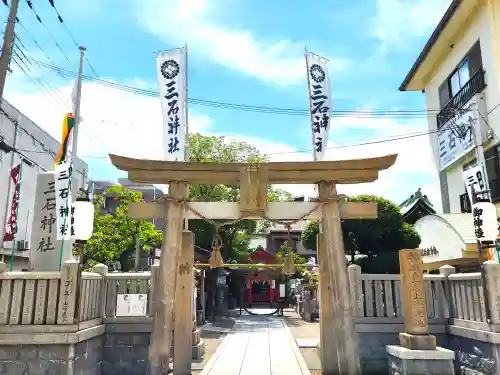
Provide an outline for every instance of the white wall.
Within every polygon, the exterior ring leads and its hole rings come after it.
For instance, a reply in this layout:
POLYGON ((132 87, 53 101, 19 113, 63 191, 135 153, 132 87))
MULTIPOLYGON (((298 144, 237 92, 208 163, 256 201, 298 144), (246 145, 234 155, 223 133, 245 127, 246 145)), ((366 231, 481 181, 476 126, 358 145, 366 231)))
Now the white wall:
POLYGON ((419 235, 420 235, 421 241, 419 248, 424 249, 434 246, 439 252, 439 256, 423 256, 423 262, 427 263, 453 259, 460 258, 462 257, 462 249, 466 249, 466 244, 457 232, 440 217, 432 215, 428 215, 420 219, 415 223, 414 228, 419 235))
MULTIPOLYGON (((450 75, 478 39, 480 39, 483 68, 486 72, 485 79, 487 86, 485 90, 486 112, 490 112, 500 101, 500 95, 497 76, 500 72, 496 72, 496 63, 494 54, 493 37, 490 19, 485 6, 479 8, 477 17, 467 25, 463 25, 464 32, 450 40, 448 44, 453 46, 441 65, 434 70, 434 74, 426 88, 426 100, 428 109, 435 110, 440 108, 438 90, 443 81, 450 75)), ((460 213, 459 195, 465 193, 462 171, 462 165, 474 158, 473 152, 460 162, 447 169, 448 186, 450 201, 450 213, 460 213)), ((500 108, 492 112, 487 118, 489 125, 493 127, 495 133, 500 136, 500 108)), ((433 133, 429 136, 435 164, 439 167, 437 141, 437 133, 433 133)), ((428 130, 437 130, 436 116, 428 116, 428 130)), ((496 139, 492 144, 500 141, 496 139)))
MULTIPOLYGON (((31 167, 23 164, 21 180, 20 200, 18 216, 18 232, 15 240, 30 240, 36 183, 36 176, 40 171, 54 169, 54 157, 59 151, 60 143, 51 137, 30 120, 5 101, 3 107, 7 115, 0 112, 0 134, 9 145, 13 146, 14 132, 15 127, 12 119, 18 122, 18 135, 16 148, 25 156, 39 165, 31 167)), ((7 197, 8 182, 10 178, 11 160, 12 153, 0 152, 0 225, 5 225, 5 205, 7 197)), ((84 177, 87 173, 88 167, 82 160, 77 160, 74 172, 74 180, 77 187, 83 187, 84 177)), ((20 163, 20 156, 14 152, 14 166, 20 163)), ((5 246, 10 254, 11 242, 5 242, 5 246)), ((9 209, 12 195, 9 198, 9 209)), ((27 257, 28 252, 24 252, 27 257)))

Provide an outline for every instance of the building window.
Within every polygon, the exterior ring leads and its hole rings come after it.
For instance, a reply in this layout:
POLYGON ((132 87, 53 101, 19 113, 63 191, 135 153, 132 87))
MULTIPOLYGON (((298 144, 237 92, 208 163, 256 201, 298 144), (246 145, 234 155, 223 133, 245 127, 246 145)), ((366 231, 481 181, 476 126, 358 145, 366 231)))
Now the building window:
POLYGON ((500 145, 495 145, 489 149, 484 153, 486 166, 487 175, 488 175, 489 186, 491 193, 491 198, 493 203, 500 202, 500 164, 499 160, 500 149, 500 145))
POLYGON ((452 98, 454 98, 466 85, 478 71, 482 71, 482 62, 480 42, 477 41, 449 77, 443 82, 439 88, 439 93, 440 107, 444 108, 452 98))
POLYGON ((450 93, 452 97, 456 95, 465 85, 469 81, 470 77, 469 70, 468 58, 466 57, 460 64, 458 68, 455 71, 450 77, 450 93))

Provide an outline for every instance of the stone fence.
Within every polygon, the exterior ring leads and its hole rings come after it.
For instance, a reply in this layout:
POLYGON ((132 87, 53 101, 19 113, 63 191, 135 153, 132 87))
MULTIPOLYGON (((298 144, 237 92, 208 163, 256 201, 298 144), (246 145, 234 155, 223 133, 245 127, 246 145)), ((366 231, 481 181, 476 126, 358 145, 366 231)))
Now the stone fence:
MULTIPOLYGON (((129 273, 108 272, 105 265, 96 265, 92 272, 84 272, 79 276, 77 261, 67 261, 60 272, 7 272, 6 264, 0 263, 0 374, 25 374, 29 375, 52 374, 79 375, 144 375, 148 368, 148 349, 152 325, 153 298, 158 272, 158 265, 153 266, 151 272, 129 273), (148 304, 144 316, 119 316, 117 309, 117 296, 124 294, 147 294, 148 304)), ((457 274, 452 266, 443 266, 437 275, 425 275, 430 332, 436 336, 439 346, 454 350, 456 354, 457 373, 466 373, 468 368, 475 374, 500 374, 500 263, 484 262, 484 273, 457 274)), ((349 281, 363 367, 374 373, 388 373, 386 346, 398 344, 398 333, 404 331, 402 302, 400 296, 400 275, 363 274, 358 266, 353 265, 348 267, 349 281)), ((184 303, 191 304, 192 333, 182 332, 193 358, 202 356, 204 347, 195 323, 196 302, 191 300, 184 303)))
MULTIPOLYGON (((152 327, 153 295, 158 273, 158 265, 153 266, 151 272, 129 273, 109 272, 105 265, 96 265, 92 271, 79 274, 77 261, 64 262, 61 272, 8 272, 5 264, 0 262, 0 374, 18 374, 36 375, 43 374, 92 375, 145 374, 148 367, 148 348, 152 327), (117 296, 121 294, 146 294, 148 303, 145 316, 117 316, 117 296)), ((192 332, 183 332, 181 337, 190 338, 193 359, 201 357, 205 349, 195 322, 196 302, 193 294, 191 310, 192 332)))
MULTIPOLYGON (((490 261, 483 263, 483 272, 471 273, 456 273, 453 266, 441 266, 439 274, 424 274, 425 280, 430 333, 437 337, 438 345, 455 351, 456 374, 500 374, 500 264, 490 261)), ((404 322, 400 286, 400 275, 378 274, 362 274, 360 266, 352 265, 348 267, 350 289, 353 302, 353 309, 360 346, 360 354, 364 368, 376 373, 388 374, 386 345, 398 345, 398 332, 404 332, 404 322)))

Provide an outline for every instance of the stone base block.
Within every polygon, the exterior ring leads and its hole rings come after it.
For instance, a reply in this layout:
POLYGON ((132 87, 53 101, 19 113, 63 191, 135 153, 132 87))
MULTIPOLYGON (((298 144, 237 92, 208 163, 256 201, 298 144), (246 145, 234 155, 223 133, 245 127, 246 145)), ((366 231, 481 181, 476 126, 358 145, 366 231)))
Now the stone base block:
POLYGON ((205 352, 205 344, 202 340, 197 343, 197 344, 192 346, 192 358, 193 360, 197 360, 201 359, 205 352))
POLYGON ((192 345, 196 345, 200 340, 200 330, 196 329, 198 330, 193 331, 192 334, 192 345))
POLYGON ((386 349, 389 359, 389 373, 403 375, 455 375, 454 366, 453 362, 455 355, 453 351, 438 347, 434 350, 414 350, 399 346, 387 345, 386 349))
POLYGON ((436 337, 433 335, 416 335, 405 333, 399 333, 399 341, 401 346, 408 349, 415 350, 436 350, 436 337))

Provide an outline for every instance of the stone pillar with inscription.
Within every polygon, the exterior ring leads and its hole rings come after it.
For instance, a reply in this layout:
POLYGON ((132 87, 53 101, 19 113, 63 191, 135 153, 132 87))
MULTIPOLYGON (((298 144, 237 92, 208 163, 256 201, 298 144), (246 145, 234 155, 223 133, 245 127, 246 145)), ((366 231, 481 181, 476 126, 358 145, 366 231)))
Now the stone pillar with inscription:
POLYGON ((401 286, 401 297, 403 308, 405 332, 399 334, 400 345, 387 345, 386 347, 389 358, 389 367, 390 373, 398 373, 402 375, 454 375, 454 352, 443 348, 437 347, 436 342, 436 337, 429 332, 426 291, 421 253, 421 249, 409 249, 399 251, 401 286))

